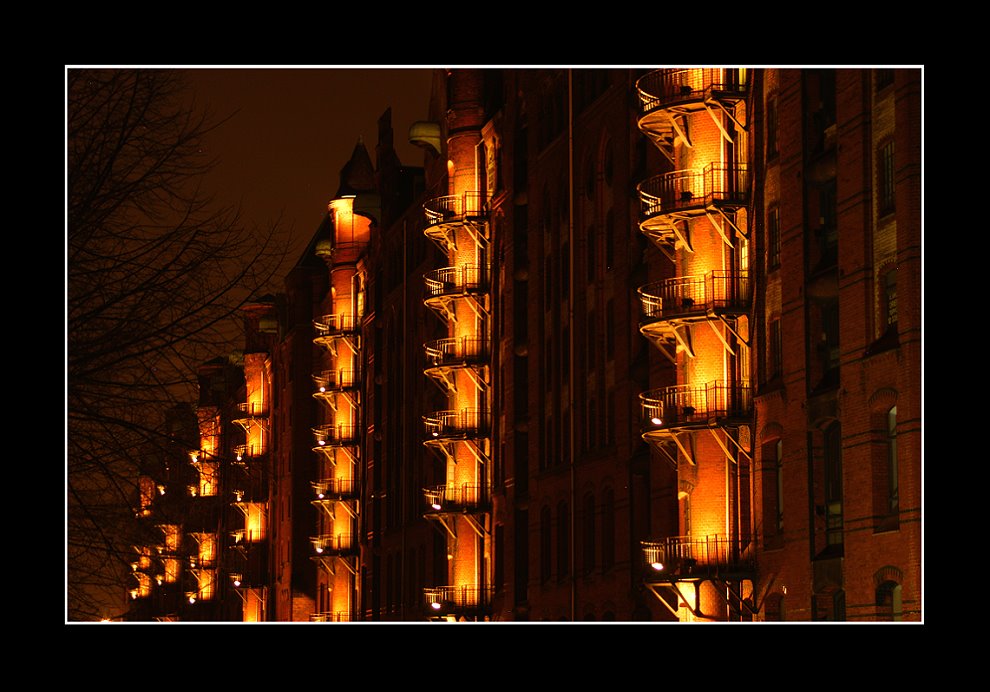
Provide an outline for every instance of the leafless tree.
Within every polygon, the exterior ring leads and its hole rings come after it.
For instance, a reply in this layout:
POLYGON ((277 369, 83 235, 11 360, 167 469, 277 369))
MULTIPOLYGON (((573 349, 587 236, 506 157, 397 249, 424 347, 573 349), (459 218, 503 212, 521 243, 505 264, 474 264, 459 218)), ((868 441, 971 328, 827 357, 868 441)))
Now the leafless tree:
POLYGON ((203 152, 203 138, 217 125, 192 106, 180 72, 160 70, 67 70, 67 244, 66 248, 67 384, 67 619, 95 619, 126 598, 126 566, 134 559, 136 482, 144 460, 160 455, 167 442, 162 426, 165 411, 178 401, 194 401, 196 365, 230 350, 228 325, 242 303, 266 289, 280 271, 287 246, 275 223, 259 229, 243 225, 234 209, 218 208, 201 187, 204 174, 216 163, 203 152))

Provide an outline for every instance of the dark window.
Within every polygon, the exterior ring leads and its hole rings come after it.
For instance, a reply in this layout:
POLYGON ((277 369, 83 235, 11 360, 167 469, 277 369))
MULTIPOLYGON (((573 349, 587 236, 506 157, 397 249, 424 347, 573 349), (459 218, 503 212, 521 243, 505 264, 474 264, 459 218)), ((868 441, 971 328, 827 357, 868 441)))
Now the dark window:
POLYGON ((596 231, 594 225, 590 225, 587 231, 587 271, 588 269, 587 277, 589 282, 594 282, 596 275, 596 231))
POLYGON ((611 488, 607 488, 603 494, 602 527, 601 555, 602 569, 605 572, 615 565, 615 507, 614 492, 611 488))
POLYGON ((783 544, 782 538, 783 524, 783 486, 782 463, 782 440, 767 441, 762 448, 763 488, 763 515, 764 539, 766 548, 780 548, 783 544))
POLYGON ((609 209, 606 214, 605 223, 605 270, 609 271, 613 269, 615 260, 614 241, 614 217, 612 209, 609 209))
POLYGON ((824 430, 824 464, 826 531, 826 542, 828 546, 842 545, 844 541, 843 532, 843 490, 841 440, 841 429, 839 423, 835 422, 824 430))
POLYGON ((606 323, 605 328, 606 332, 605 336, 606 340, 606 355, 608 360, 614 359, 615 351, 615 312, 614 299, 610 298, 607 302, 606 307, 606 316, 605 314, 606 323))
POLYGON ((878 214, 882 216, 891 213, 895 210, 894 159, 894 141, 887 141, 879 147, 877 154, 877 178, 878 214))
POLYGON ((765 601, 764 612, 764 621, 771 622, 778 622, 784 620, 783 605, 783 595, 779 593, 775 593, 768 596, 765 601))
POLYGON ((558 504, 557 511, 557 572, 558 580, 561 580, 569 574, 570 548, 570 531, 569 510, 567 502, 562 501, 558 504))
POLYGON ((779 207, 774 207, 769 210, 767 221, 767 258, 768 270, 773 270, 780 267, 781 257, 781 245, 780 222, 779 207))
POLYGON ((767 102, 766 125, 766 155, 767 159, 775 157, 778 153, 777 126, 777 101, 776 97, 770 97, 767 102))
POLYGON ((884 326, 889 329, 897 326, 897 269, 892 269, 883 275, 883 316, 884 326))
POLYGON ((885 581, 877 587, 876 594, 877 616, 877 620, 884 621, 900 621, 902 617, 901 586, 895 582, 891 581, 885 581))
POLYGON ((551 510, 549 506, 544 506, 541 511, 540 528, 540 575, 541 583, 545 583, 550 579, 552 568, 552 536, 551 532, 552 516, 551 510))
POLYGON ((874 70, 875 85, 878 92, 887 87, 893 84, 894 78, 894 70, 890 68, 883 69, 878 69, 874 70))
POLYGON ((589 492, 584 496, 583 507, 583 571, 586 575, 592 573, 595 563, 595 504, 594 495, 589 492))
POLYGON ((782 336, 779 318, 771 321, 768 327, 768 354, 767 381, 772 380, 782 375, 782 336))
POLYGON ((514 543, 514 599, 515 605, 524 602, 528 597, 527 589, 529 578, 529 537, 528 510, 515 510, 515 523, 516 529, 514 543))

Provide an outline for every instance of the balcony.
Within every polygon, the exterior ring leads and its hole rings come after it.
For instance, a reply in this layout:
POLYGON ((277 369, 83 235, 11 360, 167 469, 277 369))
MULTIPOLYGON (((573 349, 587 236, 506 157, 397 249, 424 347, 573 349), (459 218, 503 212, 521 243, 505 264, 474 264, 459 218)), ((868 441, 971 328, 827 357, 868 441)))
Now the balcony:
POLYGON ((490 415, 487 410, 477 409, 464 409, 460 411, 447 410, 434 412, 423 417, 426 443, 451 439, 478 439, 488 437, 490 430, 490 415))
POLYGON ((424 276, 426 291, 426 300, 444 297, 455 297, 465 295, 483 294, 488 291, 488 281, 487 270, 483 267, 472 265, 462 265, 453 267, 445 267, 427 272, 424 276))
POLYGON ((424 344, 426 360, 428 368, 446 368, 479 366, 487 364, 489 357, 489 345, 488 340, 476 337, 443 338, 424 344))
POLYGON ((459 485, 442 485, 423 489, 426 504, 425 515, 456 514, 475 513, 488 511, 490 504, 490 498, 487 486, 480 484, 463 484, 459 485))
POLYGON ((465 229, 479 246, 487 245, 485 221, 489 212, 488 197, 479 191, 469 191, 458 195, 449 195, 432 198, 423 205, 426 220, 425 235, 436 243, 445 254, 456 246, 456 234, 459 229, 465 229))
POLYGON ((746 424, 752 415, 752 391, 748 385, 736 385, 718 381, 700 385, 677 385, 648 391, 640 395, 644 438, 665 430, 704 428, 733 423, 746 424))
POLYGON ((742 343, 748 343, 736 330, 734 318, 749 313, 750 295, 748 278, 746 272, 725 272, 717 271, 703 275, 679 277, 649 284, 638 289, 643 310, 643 319, 640 324, 640 331, 676 365, 676 353, 683 352, 694 357, 690 324, 707 321, 729 354, 735 354, 737 345, 714 324, 719 322, 742 343))
POLYGON ((318 374, 313 375, 313 380, 317 390, 312 396, 319 398, 335 393, 356 389, 360 386, 361 376, 360 368, 352 370, 325 370, 318 374))
POLYGON ((734 134, 723 122, 723 114, 741 131, 746 126, 736 118, 734 105, 747 97, 747 69, 731 68, 693 68, 688 69, 663 69, 650 72, 639 79, 636 84, 640 105, 639 127, 675 166, 674 146, 679 140, 691 147, 689 132, 683 119, 691 113, 704 111, 708 113, 726 141, 734 142, 734 134))
POLYGON ((358 485, 356 480, 352 478, 328 478, 310 482, 317 500, 334 499, 351 499, 356 498, 358 490, 358 485))
POLYGON ((650 583, 703 580, 715 577, 727 579, 752 577, 756 567, 754 546, 748 542, 744 545, 742 541, 719 535, 713 535, 700 538, 682 537, 673 537, 654 542, 642 542, 645 565, 645 581, 650 583))
POLYGON ((640 102, 640 116, 646 116, 662 109, 688 109, 699 110, 704 108, 705 103, 712 100, 730 102, 745 98, 748 87, 746 70, 735 68, 692 68, 688 69, 663 69, 652 71, 637 80, 636 87, 640 102))
POLYGON ((253 458, 263 456, 265 452, 264 448, 260 445, 254 444, 245 444, 235 446, 233 450, 236 464, 243 464, 253 458))
POLYGON ((309 616, 309 622, 315 622, 325 623, 328 622, 349 622, 354 619, 349 611, 335 611, 333 612, 328 612, 314 613, 309 616))
POLYGON ((356 554, 358 547, 355 534, 343 533, 341 534, 324 534, 310 538, 312 544, 317 557, 323 557, 342 556, 356 554))
POLYGON ((357 425, 335 424, 327 424, 312 429, 316 441, 316 445, 313 449, 317 451, 343 446, 350 446, 358 444, 359 440, 359 429, 357 425))
POLYGON ((314 343, 334 351, 336 342, 340 340, 351 343, 355 351, 354 340, 359 338, 360 331, 358 323, 353 314, 329 314, 313 320, 314 329, 316 336, 313 340, 314 343))
POLYGON ((477 616, 490 612, 494 590, 492 586, 486 586, 464 585, 465 586, 443 586, 428 588, 424 588, 424 599, 427 612, 433 617, 454 616, 477 616))

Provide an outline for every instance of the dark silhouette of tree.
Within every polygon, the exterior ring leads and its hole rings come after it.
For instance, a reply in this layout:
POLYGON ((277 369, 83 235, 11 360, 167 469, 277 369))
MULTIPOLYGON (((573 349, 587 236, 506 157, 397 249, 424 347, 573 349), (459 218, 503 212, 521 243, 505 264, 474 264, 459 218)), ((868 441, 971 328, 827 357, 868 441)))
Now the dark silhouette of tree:
POLYGON ((98 619, 112 603, 122 608, 139 525, 135 518, 138 476, 146 460, 163 457, 169 441, 163 430, 164 413, 179 401, 195 401, 196 365, 230 349, 230 320, 250 297, 265 291, 280 271, 286 248, 276 223, 260 229, 243 225, 234 209, 217 207, 201 187, 202 177, 216 162, 203 153, 203 139, 216 125, 193 107, 178 72, 161 70, 72 70, 67 70, 67 373, 67 619, 98 619))

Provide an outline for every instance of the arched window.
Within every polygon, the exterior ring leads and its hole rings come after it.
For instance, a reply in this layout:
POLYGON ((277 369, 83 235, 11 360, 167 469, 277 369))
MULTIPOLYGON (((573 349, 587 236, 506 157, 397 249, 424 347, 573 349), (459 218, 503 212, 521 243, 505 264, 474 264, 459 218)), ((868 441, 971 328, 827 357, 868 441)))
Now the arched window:
POLYGON ((552 524, 551 510, 549 506, 545 506, 541 509, 540 520, 540 575, 541 583, 545 583, 550 579, 552 567, 552 549, 551 522, 552 524))
POLYGON ((606 488, 603 493, 602 528, 601 555, 602 570, 606 571, 613 567, 615 563, 615 507, 614 492, 612 488, 606 488))
POLYGON ((593 572, 595 564, 595 501, 593 493, 589 492, 584 495, 583 502, 583 573, 587 575, 593 572))
POLYGON ((570 550, 570 520, 568 503, 565 501, 560 501, 557 507, 557 576, 558 580, 562 580, 569 574, 570 550))
POLYGON ((886 581, 877 586, 876 593, 877 620, 884 621, 900 621, 902 618, 901 585, 893 581, 886 581))

